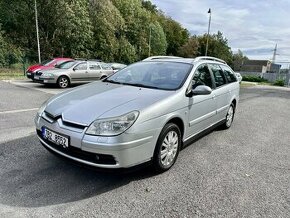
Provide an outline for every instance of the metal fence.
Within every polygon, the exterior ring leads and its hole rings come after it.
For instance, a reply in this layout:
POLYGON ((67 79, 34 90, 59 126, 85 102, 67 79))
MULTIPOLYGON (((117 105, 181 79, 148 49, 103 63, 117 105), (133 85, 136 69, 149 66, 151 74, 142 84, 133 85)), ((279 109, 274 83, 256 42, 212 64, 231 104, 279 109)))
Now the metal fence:
POLYGON ((284 84, 289 87, 290 85, 290 73, 267 73, 251 72, 238 72, 243 76, 258 76, 263 78, 269 81, 270 82, 275 82, 277 80, 284 80, 284 84))

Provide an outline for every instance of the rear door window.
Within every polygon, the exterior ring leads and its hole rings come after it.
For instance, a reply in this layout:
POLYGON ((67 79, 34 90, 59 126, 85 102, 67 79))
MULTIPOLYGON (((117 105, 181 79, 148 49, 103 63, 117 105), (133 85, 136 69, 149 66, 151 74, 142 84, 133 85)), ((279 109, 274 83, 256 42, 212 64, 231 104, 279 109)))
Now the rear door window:
POLYGON ((101 70, 101 68, 99 64, 97 63, 89 63, 89 69, 92 70, 101 70))
POLYGON ((87 63, 86 62, 78 64, 75 68, 77 70, 87 70, 87 63))
POLYGON ((226 79, 223 72, 222 68, 217 64, 209 64, 209 66, 211 70, 213 73, 215 84, 216 87, 218 87, 222 86, 226 84, 226 79))

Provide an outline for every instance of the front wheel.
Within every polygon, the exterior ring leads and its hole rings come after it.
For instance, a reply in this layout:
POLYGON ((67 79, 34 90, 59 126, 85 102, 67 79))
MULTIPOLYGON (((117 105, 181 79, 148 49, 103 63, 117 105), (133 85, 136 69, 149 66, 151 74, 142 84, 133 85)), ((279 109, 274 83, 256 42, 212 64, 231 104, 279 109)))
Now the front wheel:
POLYGON ((67 88, 69 85, 69 81, 68 77, 64 76, 60 76, 57 81, 58 86, 61 88, 67 88))
POLYGON ((153 165, 156 171, 159 172, 163 172, 171 168, 174 164, 178 156, 181 145, 181 133, 179 128, 176 124, 171 123, 167 124, 166 124, 161 133, 158 139, 154 154, 153 161, 153 165))

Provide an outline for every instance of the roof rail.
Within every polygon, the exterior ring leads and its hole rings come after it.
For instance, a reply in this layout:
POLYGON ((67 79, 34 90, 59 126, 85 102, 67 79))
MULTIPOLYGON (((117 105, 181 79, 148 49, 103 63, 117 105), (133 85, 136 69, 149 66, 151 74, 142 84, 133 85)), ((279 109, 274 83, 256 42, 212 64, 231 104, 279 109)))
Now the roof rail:
POLYGON ((219 62, 226 64, 226 62, 224 60, 217 58, 209 56, 199 56, 201 57, 196 57, 194 60, 194 62, 202 60, 209 60, 219 62))
POLYGON ((81 58, 74 58, 74 60, 81 61, 91 61, 102 62, 102 60, 100 59, 95 59, 81 58))
POLYGON ((143 60, 143 61, 147 61, 161 59, 179 59, 182 57, 172 56, 152 56, 150 57, 149 57, 143 60))

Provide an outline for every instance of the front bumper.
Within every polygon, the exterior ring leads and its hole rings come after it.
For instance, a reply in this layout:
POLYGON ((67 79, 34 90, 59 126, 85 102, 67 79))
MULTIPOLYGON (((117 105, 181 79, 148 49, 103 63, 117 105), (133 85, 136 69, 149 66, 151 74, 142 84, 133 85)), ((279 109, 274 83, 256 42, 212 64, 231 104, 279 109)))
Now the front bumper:
POLYGON ((87 128, 79 129, 75 126, 70 126, 59 118, 56 122, 51 123, 41 117, 36 117, 35 121, 38 137, 43 146, 49 150, 61 156, 80 163, 95 167, 111 169, 124 168, 128 168, 150 161, 153 155, 155 144, 155 138, 152 134, 154 132, 147 133, 147 135, 140 137, 140 135, 130 134, 125 133, 119 136, 109 137, 103 137, 86 135, 85 132, 87 128), (70 144, 68 148, 64 148, 46 140, 43 136, 42 138, 41 129, 44 126, 60 134, 66 135, 70 137, 70 144))
POLYGON ((26 77, 29 79, 34 79, 34 72, 28 71, 26 71, 26 77))
POLYGON ((57 79, 49 77, 39 77, 39 81, 40 83, 49 84, 56 84, 57 83, 57 79))

